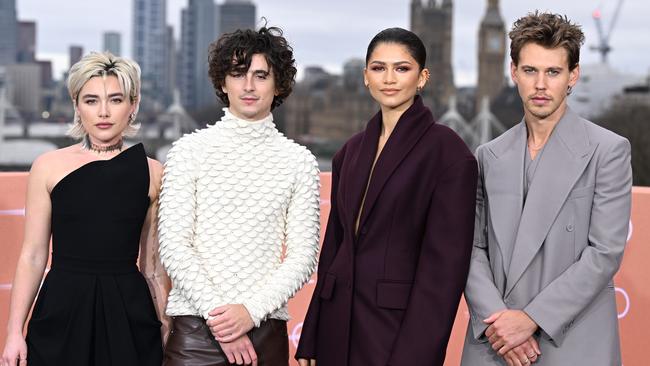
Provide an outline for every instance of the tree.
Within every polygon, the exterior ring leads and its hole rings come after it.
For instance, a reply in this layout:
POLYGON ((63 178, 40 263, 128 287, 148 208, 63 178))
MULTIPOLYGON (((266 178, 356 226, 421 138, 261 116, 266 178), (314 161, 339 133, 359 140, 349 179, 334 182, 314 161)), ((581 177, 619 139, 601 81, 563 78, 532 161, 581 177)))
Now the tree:
POLYGON ((600 125, 618 134, 627 138, 631 144, 633 176, 633 184, 639 186, 650 186, 650 144, 650 104, 646 103, 635 103, 623 100, 613 105, 610 109, 594 120, 600 125))

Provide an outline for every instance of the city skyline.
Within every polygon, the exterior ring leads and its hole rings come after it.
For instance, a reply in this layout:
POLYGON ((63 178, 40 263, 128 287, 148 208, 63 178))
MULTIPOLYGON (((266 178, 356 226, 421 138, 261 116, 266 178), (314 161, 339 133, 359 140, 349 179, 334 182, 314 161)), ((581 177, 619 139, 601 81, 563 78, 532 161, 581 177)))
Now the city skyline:
MULTIPOLYGON (((390 26, 409 27, 409 0, 361 0, 353 2, 338 0, 312 2, 309 7, 303 3, 299 6, 292 5, 290 1, 270 0, 256 1, 258 18, 265 16, 271 25, 277 25, 283 28, 287 37, 294 47, 297 63, 300 69, 308 66, 319 65, 331 72, 341 73, 344 62, 352 58, 363 58, 368 41, 377 31, 390 26)), ((75 4, 79 11, 71 12, 62 9, 54 2, 41 3, 36 0, 17 0, 18 20, 35 20, 37 24, 37 58, 42 59, 52 59, 54 66, 54 76, 58 79, 67 67, 67 47, 71 44, 82 44, 86 51, 101 49, 102 33, 108 30, 119 31, 122 35, 124 55, 132 57, 132 0, 116 0, 109 9, 96 0, 75 4), (73 14, 86 14, 82 19, 73 14)), ((624 3, 616 26, 610 40, 613 50, 610 56, 610 63, 615 69, 640 75, 647 75, 650 70, 650 56, 638 58, 639 50, 650 48, 650 38, 642 37, 650 33, 650 25, 642 18, 650 9, 650 3, 640 0, 629 0, 624 3)), ((475 85, 477 78, 478 28, 485 9, 486 0, 463 0, 454 2, 453 41, 452 60, 455 72, 455 85, 460 86, 475 85)), ((596 30, 591 14, 600 5, 606 30, 613 14, 616 1, 581 1, 577 4, 559 0, 549 0, 540 9, 563 13, 583 26, 587 39, 582 51, 582 64, 590 64, 599 62, 599 55, 588 48, 598 42, 596 30)), ((508 29, 514 19, 534 9, 534 3, 508 0, 499 5, 508 29)), ((180 25, 180 9, 187 6, 187 0, 167 0, 167 23, 174 27, 175 38, 179 39, 180 25)))

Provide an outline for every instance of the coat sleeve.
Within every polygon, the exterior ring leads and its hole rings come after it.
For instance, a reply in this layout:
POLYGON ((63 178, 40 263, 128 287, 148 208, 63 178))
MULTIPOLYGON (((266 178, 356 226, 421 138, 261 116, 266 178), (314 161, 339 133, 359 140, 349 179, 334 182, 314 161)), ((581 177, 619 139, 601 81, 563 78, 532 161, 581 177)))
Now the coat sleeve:
POLYGON ((592 203, 588 237, 589 243, 582 252, 579 259, 540 292, 523 310, 532 318, 557 346, 561 345, 566 333, 570 331, 574 319, 593 301, 612 279, 620 266, 628 233, 631 204, 632 173, 630 159, 630 144, 626 139, 620 139, 610 147, 600 160, 596 173, 593 203, 592 203))
POLYGON ((495 312, 508 308, 503 300, 500 292, 495 284, 489 258, 487 228, 488 206, 486 199, 484 180, 484 166, 483 151, 480 146, 477 151, 479 170, 479 174, 476 198, 476 214, 473 247, 468 278, 465 290, 465 298, 470 312, 471 330, 475 339, 480 341, 487 342, 484 333, 488 325, 482 321, 495 312))
POLYGON ((414 281, 406 311, 389 360, 388 365, 392 366, 411 365, 443 365, 448 341, 457 311, 459 301, 466 282, 472 246, 472 238, 475 214, 475 199, 477 180, 477 169, 476 160, 470 155, 455 162, 443 172, 437 183, 429 205, 425 231, 419 257, 414 281), (427 340, 421 339, 426 334, 427 340))
POLYGON ((305 149, 303 161, 299 164, 296 178, 287 210, 284 232, 286 249, 284 259, 264 280, 257 283, 248 291, 248 296, 242 302, 249 312, 256 327, 270 314, 284 305, 309 279, 315 268, 318 249, 320 225, 320 185, 318 165, 314 156, 305 149))
POLYGON ((193 244, 195 234, 194 225, 197 214, 196 209, 196 188, 195 169, 196 157, 191 147, 187 142, 193 141, 180 139, 169 151, 163 175, 158 216, 159 220, 158 230, 160 258, 173 283, 173 287, 179 290, 183 297, 192 303, 198 313, 203 317, 207 319, 211 310, 223 304, 220 288, 211 279, 207 271, 208 265, 202 261, 193 244))
POLYGON ((296 353, 295 358, 316 359, 316 350, 319 312, 320 310, 320 290, 327 271, 335 257, 343 237, 343 230, 338 213, 337 197, 339 184, 339 178, 340 170, 345 150, 345 146, 333 157, 330 202, 331 202, 330 211, 324 240, 322 245, 317 272, 317 284, 312 296, 303 324, 299 343, 296 353))

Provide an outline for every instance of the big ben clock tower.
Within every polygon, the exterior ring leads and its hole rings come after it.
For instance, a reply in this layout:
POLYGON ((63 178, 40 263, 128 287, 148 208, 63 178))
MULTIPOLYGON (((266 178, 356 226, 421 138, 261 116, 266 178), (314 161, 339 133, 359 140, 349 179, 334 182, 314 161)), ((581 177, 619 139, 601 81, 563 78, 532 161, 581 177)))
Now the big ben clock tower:
POLYGON ((488 7, 480 25, 479 36, 479 51, 478 55, 479 71, 476 99, 476 109, 477 113, 484 97, 488 98, 490 102, 500 93, 506 82, 504 70, 505 56, 505 43, 506 37, 504 23, 499 11, 498 4, 498 0, 488 0, 488 7))

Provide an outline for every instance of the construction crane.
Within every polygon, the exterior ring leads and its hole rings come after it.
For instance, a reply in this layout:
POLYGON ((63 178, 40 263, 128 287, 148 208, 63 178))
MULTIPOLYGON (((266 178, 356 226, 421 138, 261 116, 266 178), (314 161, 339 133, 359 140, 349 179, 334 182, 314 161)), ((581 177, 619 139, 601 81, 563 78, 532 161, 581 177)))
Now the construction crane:
POLYGON ((614 14, 610 22, 610 25, 607 33, 604 33, 603 28, 602 22, 601 5, 592 13, 592 17, 596 25, 597 30, 599 38, 599 43, 595 46, 591 46, 590 49, 594 50, 599 52, 601 56, 601 63, 607 63, 607 58, 608 54, 612 49, 610 45, 609 40, 615 25, 620 12, 622 6, 623 0, 619 0, 614 11, 614 14))

